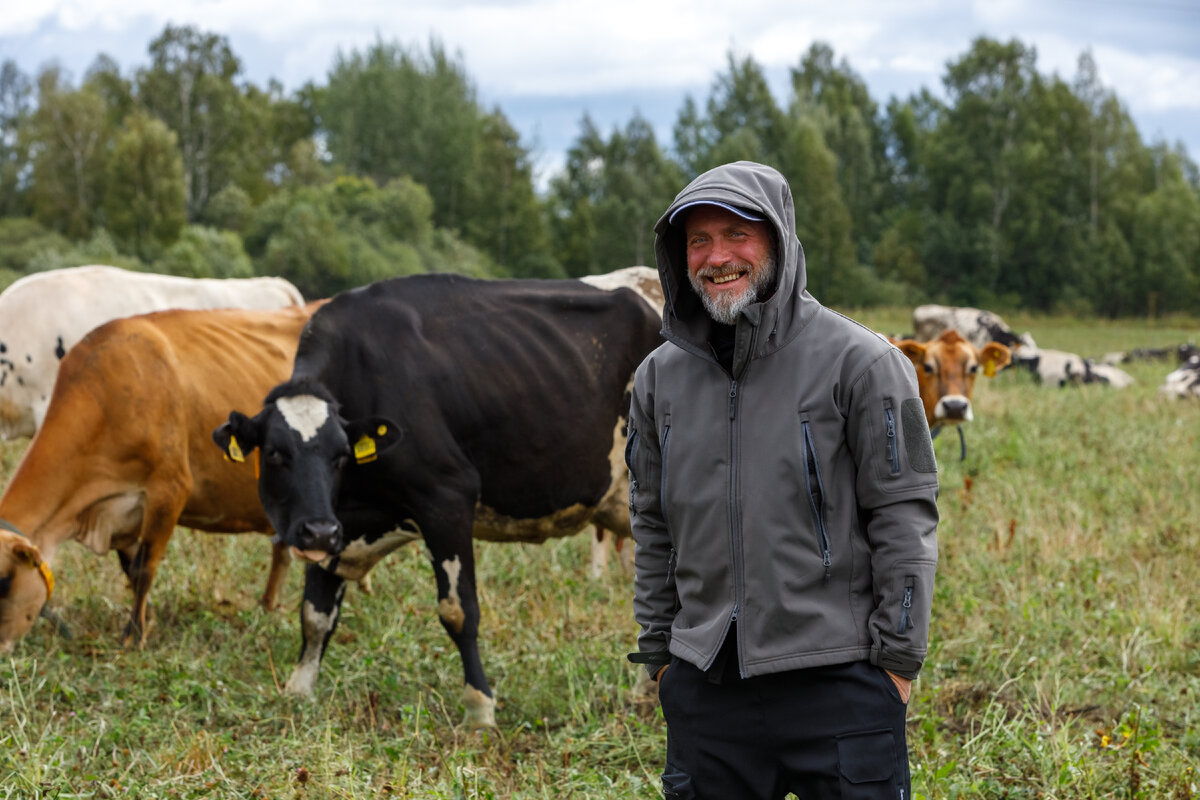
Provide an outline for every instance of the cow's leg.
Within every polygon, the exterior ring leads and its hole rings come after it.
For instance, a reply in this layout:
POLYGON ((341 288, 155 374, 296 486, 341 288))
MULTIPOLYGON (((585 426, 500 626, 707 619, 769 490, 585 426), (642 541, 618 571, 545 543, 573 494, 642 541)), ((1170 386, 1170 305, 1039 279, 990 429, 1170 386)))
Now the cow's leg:
POLYGON ((447 537, 426 536, 437 585, 439 619, 459 650, 464 672, 463 700, 465 708, 464 724, 470 728, 495 727, 495 701, 485 676, 479 653, 477 640, 480 613, 476 592, 472 541, 468 526, 461 534, 447 537))
POLYGON ((277 598, 279 589, 292 558, 288 546, 281 543, 273 543, 271 564, 266 587, 260 601, 260 606, 269 611, 277 608, 277 598))
POLYGON ((311 695, 325 649, 332 634, 336 628, 345 591, 345 580, 315 564, 310 564, 306 566, 304 592, 301 610, 302 647, 299 660, 284 688, 285 693, 304 696, 311 695))
POLYGON ((141 537, 133 547, 118 552, 122 568, 130 584, 133 594, 133 601, 130 619, 123 633, 122 641, 125 646, 143 646, 146 634, 148 595, 159 565, 172 534, 179 510, 161 506, 145 509, 141 537))
POLYGON ((609 544, 616 540, 613 532, 594 522, 593 526, 593 535, 591 539, 591 559, 589 573, 591 578, 597 579, 606 574, 608 566, 609 544))

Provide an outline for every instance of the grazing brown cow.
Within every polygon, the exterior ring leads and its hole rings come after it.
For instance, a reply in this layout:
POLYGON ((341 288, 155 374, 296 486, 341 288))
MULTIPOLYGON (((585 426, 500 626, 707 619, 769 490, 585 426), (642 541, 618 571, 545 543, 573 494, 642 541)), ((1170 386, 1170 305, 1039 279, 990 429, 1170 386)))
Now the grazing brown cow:
POLYGON ((980 369, 986 377, 993 377, 996 371, 1010 363, 1011 351, 1006 345, 990 342, 979 348, 969 342, 956 331, 948 328, 932 341, 923 342, 907 339, 892 342, 913 362, 928 423, 933 432, 945 425, 956 426, 973 419, 971 397, 975 380, 980 369))
MULTIPOLYGON (((233 408, 258 405, 269 390, 288 376, 302 326, 320 304, 264 311, 236 310, 173 310, 115 320, 97 328, 64 356, 44 423, 29 446, 0 501, 0 517, 24 535, 0 532, 0 653, 28 632, 52 588, 50 565, 60 544, 74 538, 100 555, 115 549, 134 593, 132 613, 125 631, 125 643, 141 645, 146 633, 146 600, 159 563, 177 524, 212 532, 272 532, 258 497, 253 464, 231 464, 211 445, 211 432, 233 408)), ((263 604, 271 607, 290 556, 282 546, 276 546, 263 604)))

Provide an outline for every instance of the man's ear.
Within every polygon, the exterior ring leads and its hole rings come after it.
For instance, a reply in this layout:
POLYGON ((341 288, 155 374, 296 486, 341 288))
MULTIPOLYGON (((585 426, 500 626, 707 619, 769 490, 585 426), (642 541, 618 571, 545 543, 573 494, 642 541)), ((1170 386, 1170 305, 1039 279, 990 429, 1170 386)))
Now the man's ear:
POLYGON ((243 462, 246 456, 259 446, 260 438, 257 422, 257 418, 250 418, 235 410, 230 413, 228 420, 213 431, 212 437, 217 446, 224 451, 226 458, 235 462, 243 462))
POLYGON ((344 423, 344 429, 353 450, 356 463, 365 464, 373 461, 383 452, 401 440, 403 435, 399 426, 390 420, 382 417, 371 417, 344 423))

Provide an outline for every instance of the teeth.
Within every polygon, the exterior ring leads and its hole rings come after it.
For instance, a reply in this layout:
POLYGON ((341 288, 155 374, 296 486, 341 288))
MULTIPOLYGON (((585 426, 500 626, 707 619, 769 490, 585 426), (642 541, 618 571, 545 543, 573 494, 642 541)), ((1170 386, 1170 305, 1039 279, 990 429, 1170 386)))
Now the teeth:
POLYGON ((713 277, 712 282, 719 285, 733 281, 741 277, 741 273, 731 273, 725 275, 713 277))

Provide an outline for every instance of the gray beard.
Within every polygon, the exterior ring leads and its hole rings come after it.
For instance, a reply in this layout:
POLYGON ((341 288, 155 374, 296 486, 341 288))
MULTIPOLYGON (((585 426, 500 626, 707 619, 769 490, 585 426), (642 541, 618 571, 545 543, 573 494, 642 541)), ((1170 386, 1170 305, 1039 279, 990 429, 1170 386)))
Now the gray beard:
POLYGON ((742 311, 754 303, 760 300, 773 281, 776 269, 774 253, 768 255, 762 269, 755 273, 751 283, 741 295, 730 298, 723 295, 713 299, 704 287, 704 278, 722 274, 721 270, 701 270, 694 275, 689 269, 687 273, 693 289, 700 298, 707 313, 717 322, 726 325, 735 325, 742 311))

